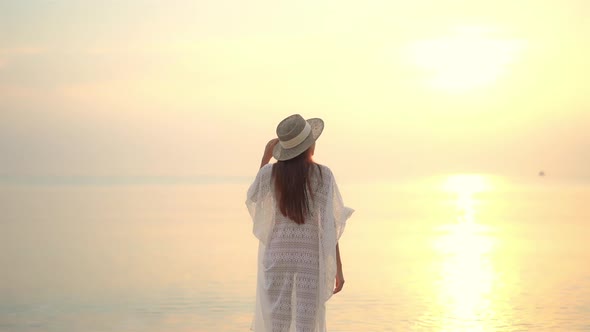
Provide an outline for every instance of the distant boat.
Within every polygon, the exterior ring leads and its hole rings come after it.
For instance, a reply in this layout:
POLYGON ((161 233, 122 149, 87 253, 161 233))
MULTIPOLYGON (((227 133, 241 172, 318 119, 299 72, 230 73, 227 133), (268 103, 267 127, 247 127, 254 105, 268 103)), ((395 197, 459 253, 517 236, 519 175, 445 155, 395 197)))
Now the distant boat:
POLYGON ((545 176, 545 172, 544 171, 540 171, 538 175, 542 177, 545 176))

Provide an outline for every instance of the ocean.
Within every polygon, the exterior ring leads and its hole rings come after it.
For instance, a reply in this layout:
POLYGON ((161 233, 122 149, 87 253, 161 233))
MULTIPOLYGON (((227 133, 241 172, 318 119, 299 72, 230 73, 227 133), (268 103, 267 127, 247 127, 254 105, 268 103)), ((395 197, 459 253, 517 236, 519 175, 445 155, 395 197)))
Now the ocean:
MULTIPOLYGON (((356 209, 340 241, 346 283, 342 292, 332 297, 327 305, 327 323, 329 332, 406 331, 466 332, 489 331, 590 331, 590 184, 579 181, 559 181, 548 177, 512 178, 486 174, 456 174, 423 178, 373 181, 344 181, 339 184, 346 205, 356 209)), ((142 181, 124 182, 5 182, 0 185, 0 332, 120 332, 249 331, 254 305, 257 243, 244 202, 250 179, 195 181, 142 181)))

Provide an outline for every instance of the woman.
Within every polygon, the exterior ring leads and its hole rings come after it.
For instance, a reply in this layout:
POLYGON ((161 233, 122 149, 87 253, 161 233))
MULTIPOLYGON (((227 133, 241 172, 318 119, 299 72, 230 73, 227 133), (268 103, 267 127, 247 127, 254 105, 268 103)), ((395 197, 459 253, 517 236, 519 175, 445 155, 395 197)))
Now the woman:
POLYGON ((259 242, 257 293, 255 316, 251 330, 258 332, 325 332, 325 303, 331 296, 342 289, 344 281, 338 243, 346 222, 354 210, 344 206, 332 173, 328 167, 314 163, 312 159, 316 141, 324 129, 323 120, 316 118, 307 120, 295 113, 279 123, 276 131, 278 137, 268 142, 255 180, 249 188, 246 203, 254 224, 253 231, 259 242), (268 164, 272 156, 278 161, 273 164, 268 164))

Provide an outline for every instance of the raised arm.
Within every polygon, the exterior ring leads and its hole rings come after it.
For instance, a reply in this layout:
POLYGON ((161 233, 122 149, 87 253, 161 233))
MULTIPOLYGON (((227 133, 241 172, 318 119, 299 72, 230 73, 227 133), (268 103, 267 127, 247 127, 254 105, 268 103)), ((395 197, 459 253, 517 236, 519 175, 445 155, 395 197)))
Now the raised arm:
POLYGON ((266 146, 265 149, 263 156, 261 160, 260 168, 269 163, 272 156, 273 150, 275 146, 279 141, 278 138, 274 138, 269 141, 266 146))
POLYGON ((335 288, 333 292, 335 294, 341 291, 345 282, 342 269, 342 265, 338 242, 336 246, 337 270, 335 288))

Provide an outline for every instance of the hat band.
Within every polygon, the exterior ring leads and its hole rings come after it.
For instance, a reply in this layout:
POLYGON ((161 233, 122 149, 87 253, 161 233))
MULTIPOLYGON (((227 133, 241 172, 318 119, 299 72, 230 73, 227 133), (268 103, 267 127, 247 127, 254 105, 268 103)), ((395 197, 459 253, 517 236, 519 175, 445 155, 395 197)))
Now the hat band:
POLYGON ((287 141, 279 141, 280 144, 283 148, 288 149, 292 148, 302 143, 309 135, 311 131, 311 126, 306 120, 306 124, 303 130, 295 137, 287 141))

